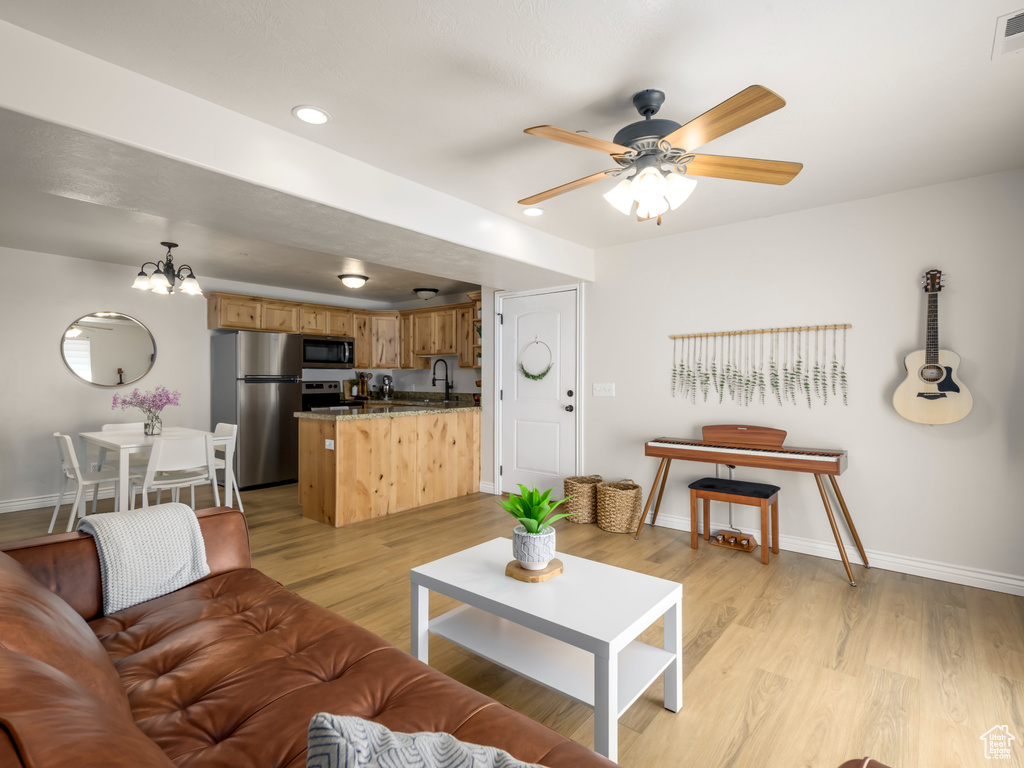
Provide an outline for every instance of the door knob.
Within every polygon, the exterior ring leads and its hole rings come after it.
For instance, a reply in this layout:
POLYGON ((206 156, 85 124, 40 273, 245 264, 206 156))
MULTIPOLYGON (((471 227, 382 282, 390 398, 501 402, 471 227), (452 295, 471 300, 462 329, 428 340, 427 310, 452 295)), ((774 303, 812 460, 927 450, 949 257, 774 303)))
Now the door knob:
POLYGON ((565 411, 570 412, 574 412, 574 408, 572 404, 565 406, 565 411))

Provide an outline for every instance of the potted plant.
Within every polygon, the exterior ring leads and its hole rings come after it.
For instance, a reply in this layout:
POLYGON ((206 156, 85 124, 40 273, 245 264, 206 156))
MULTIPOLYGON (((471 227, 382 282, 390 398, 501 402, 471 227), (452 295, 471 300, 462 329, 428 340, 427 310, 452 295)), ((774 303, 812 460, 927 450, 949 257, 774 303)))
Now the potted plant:
POLYGON ((535 487, 530 489, 519 483, 520 495, 510 494, 509 500, 500 502, 501 506, 519 521, 520 525, 516 526, 513 531, 513 556, 525 570, 543 570, 555 555, 555 529, 551 526, 555 521, 567 517, 569 513, 553 515, 553 511, 567 499, 553 502, 549 500, 552 489, 541 492, 535 487))

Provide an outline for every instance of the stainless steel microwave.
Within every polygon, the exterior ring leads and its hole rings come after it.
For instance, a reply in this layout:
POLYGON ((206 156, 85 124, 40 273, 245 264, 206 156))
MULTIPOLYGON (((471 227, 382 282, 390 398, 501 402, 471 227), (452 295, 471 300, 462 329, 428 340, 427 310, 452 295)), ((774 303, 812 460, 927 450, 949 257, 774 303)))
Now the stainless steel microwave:
POLYGON ((354 339, 349 337, 302 336, 302 368, 327 368, 342 369, 354 367, 354 339))

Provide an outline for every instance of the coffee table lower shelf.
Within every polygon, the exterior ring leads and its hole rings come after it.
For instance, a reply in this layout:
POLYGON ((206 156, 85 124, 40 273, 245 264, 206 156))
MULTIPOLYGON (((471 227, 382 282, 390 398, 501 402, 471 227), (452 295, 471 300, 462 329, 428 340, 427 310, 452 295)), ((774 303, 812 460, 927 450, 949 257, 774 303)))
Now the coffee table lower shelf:
MULTIPOLYGON (((429 631, 495 663, 590 707, 595 706, 595 677, 594 654, 549 636, 469 605, 463 605, 429 622, 429 631)), ((675 653, 633 640, 618 653, 618 707, 616 715, 621 716, 668 667, 675 658, 675 653)))

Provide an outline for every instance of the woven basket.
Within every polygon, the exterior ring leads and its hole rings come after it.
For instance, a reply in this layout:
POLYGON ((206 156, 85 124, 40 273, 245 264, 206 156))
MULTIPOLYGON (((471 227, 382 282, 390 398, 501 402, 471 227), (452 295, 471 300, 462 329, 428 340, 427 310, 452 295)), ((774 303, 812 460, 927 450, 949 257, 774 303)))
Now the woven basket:
POLYGON ((604 531, 616 533, 634 533, 640 520, 642 500, 642 488, 631 480, 626 479, 621 481, 600 483, 597 487, 597 524, 604 531))
POLYGON ((564 504, 564 512, 570 513, 566 520, 573 523, 590 524, 596 522, 596 492, 597 486, 604 479, 599 474, 589 476, 578 476, 565 478, 563 486, 564 494, 567 500, 564 504))

